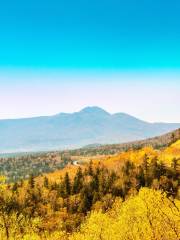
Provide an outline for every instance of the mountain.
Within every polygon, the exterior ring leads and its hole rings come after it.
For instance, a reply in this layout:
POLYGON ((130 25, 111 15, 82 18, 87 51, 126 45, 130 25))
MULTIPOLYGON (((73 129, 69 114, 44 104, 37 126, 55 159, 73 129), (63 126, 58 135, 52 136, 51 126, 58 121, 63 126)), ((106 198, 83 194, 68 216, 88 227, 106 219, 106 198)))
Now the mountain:
POLYGON ((96 143, 101 144, 119 143, 143 139, 163 134, 180 127, 180 123, 151 123, 143 121, 124 113, 111 114, 98 107, 87 107, 78 112, 72 113, 62 113, 52 116, 37 117, 22 119, 0 120, 0 152, 11 152, 34 151, 38 151, 69 148, 74 148, 96 143))

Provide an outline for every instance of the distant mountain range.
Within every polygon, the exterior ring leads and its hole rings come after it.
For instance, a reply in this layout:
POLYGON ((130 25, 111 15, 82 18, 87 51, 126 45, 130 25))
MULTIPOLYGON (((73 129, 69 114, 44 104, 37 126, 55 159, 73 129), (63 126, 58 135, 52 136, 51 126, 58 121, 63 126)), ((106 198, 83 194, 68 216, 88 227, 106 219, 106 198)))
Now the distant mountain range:
POLYGON ((31 151, 58 150, 69 148, 76 148, 95 143, 102 144, 107 144, 118 143, 139 140, 160 135, 166 133, 175 129, 180 128, 180 123, 152 123, 146 122, 124 113, 111 114, 98 107, 87 107, 78 112, 72 113, 62 113, 52 116, 39 117, 22 119, 4 120, 0 120, 0 152, 22 152, 31 151))

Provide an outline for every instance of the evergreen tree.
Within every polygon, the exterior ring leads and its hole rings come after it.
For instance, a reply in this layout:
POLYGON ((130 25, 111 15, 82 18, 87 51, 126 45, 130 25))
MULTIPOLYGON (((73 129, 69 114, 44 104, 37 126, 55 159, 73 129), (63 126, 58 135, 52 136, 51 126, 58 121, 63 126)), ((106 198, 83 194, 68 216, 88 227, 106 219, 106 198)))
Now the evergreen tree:
POLYGON ((92 178, 91 183, 90 181, 90 186, 92 193, 94 191, 98 191, 99 189, 99 179, 97 174, 95 174, 92 178))
POLYGON ((91 209, 92 203, 92 193, 88 187, 89 186, 84 186, 84 188, 82 189, 80 197, 81 201, 80 205, 79 206, 79 212, 85 213, 91 209))
POLYGON ((136 174, 137 183, 136 188, 139 189, 140 189, 140 188, 145 186, 145 179, 144 170, 142 166, 139 166, 136 174))
POLYGON ((73 194, 75 194, 79 193, 82 188, 83 184, 83 176, 82 169, 79 167, 77 172, 74 178, 74 180, 72 190, 73 194))
POLYGON ((64 183, 62 180, 58 186, 58 193, 60 197, 65 198, 65 190, 64 183))
POLYGON ((160 177, 166 174, 166 166, 165 165, 161 160, 158 166, 158 179, 160 179, 160 177))
POLYGON ((70 195, 71 193, 71 185, 69 175, 66 171, 66 173, 64 179, 64 185, 65 195, 66 197, 70 195))
POLYGON ((88 167, 88 175, 93 176, 93 171, 92 160, 91 160, 88 167))
POLYGON ((28 182, 30 188, 33 189, 35 186, 35 180, 33 175, 30 175, 28 182))

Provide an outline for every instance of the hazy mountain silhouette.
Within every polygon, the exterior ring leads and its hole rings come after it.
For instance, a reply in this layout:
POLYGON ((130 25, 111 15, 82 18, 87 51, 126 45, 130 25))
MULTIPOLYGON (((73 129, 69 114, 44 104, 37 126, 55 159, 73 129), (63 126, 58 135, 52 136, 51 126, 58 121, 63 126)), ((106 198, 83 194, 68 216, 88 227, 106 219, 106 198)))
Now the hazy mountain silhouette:
POLYGON ((98 107, 87 107, 78 112, 72 113, 61 113, 53 116, 8 120, 0 120, 0 152, 33 151, 48 150, 80 147, 86 145, 96 143, 102 144, 111 143, 119 143, 147 138, 162 134, 180 127, 180 123, 152 123, 146 122, 124 113, 111 114, 98 107))

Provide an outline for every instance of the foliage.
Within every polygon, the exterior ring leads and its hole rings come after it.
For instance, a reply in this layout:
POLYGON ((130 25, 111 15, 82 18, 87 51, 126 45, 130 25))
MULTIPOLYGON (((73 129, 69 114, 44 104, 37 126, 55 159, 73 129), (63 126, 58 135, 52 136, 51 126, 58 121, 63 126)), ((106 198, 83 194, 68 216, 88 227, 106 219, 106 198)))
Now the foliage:
POLYGON ((43 173, 53 172, 54 171, 58 169, 62 169, 64 167, 71 161, 65 154, 55 153, 43 153, 39 154, 33 154, 21 156, 8 157, 0 158, 0 173, 1 175, 5 175, 7 178, 7 182, 15 182, 20 180, 27 179, 31 175, 37 176, 43 173))
POLYGON ((102 161, 96 160, 91 161, 87 164, 76 166, 69 165, 65 168, 56 172, 36 177, 31 174, 27 180, 10 183, 5 182, 5 177, 0 177, 0 240, 18 240, 23 239, 30 240, 42 240, 59 239, 70 240, 81 239, 88 240, 92 239, 133 240, 174 240, 179 239, 180 204, 179 200, 180 196, 179 188, 180 184, 179 171, 179 142, 176 142, 164 150, 158 151, 150 147, 134 150, 130 150, 114 156, 109 156, 102 161))
POLYGON ((165 194, 159 191, 151 190, 145 188, 141 189, 138 195, 129 199, 122 203, 119 199, 116 201, 111 210, 106 213, 98 212, 92 212, 80 229, 69 238, 72 240, 89 240, 93 239, 102 240, 100 239, 107 240, 111 239, 114 240, 141 240, 139 239, 148 240, 178 240, 180 236, 180 228, 179 224, 180 216, 179 209, 180 211, 180 202, 176 200, 169 199, 165 194))

